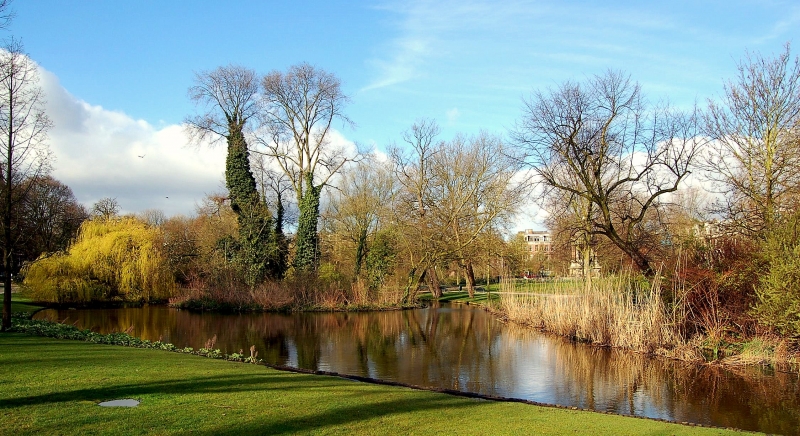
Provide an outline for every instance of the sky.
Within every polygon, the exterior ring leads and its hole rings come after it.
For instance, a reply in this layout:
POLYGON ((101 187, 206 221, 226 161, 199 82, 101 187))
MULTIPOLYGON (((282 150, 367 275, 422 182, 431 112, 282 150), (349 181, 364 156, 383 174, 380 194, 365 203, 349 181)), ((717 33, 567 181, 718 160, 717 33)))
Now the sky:
MULTIPOLYGON (((11 6, 16 16, 0 37, 20 39, 30 57, 40 65, 42 87, 47 95, 47 112, 54 123, 48 139, 55 158, 53 176, 72 188, 78 200, 87 206, 104 197, 116 198, 125 214, 158 208, 168 215, 191 215, 206 195, 224 191, 224 147, 200 147, 189 145, 181 123, 197 111, 186 95, 196 73, 235 63, 264 74, 306 61, 339 77, 350 100, 344 111, 354 125, 335 125, 337 141, 384 151, 393 144, 402 145, 401 134, 420 118, 434 118, 442 128, 441 139, 484 131, 505 137, 521 115, 523 98, 568 80, 579 81, 612 68, 630 74, 651 101, 667 101, 682 109, 720 97, 725 81, 735 78, 737 64, 748 51, 769 56, 780 53, 787 42, 800 46, 800 2, 755 0, 643 2, 639 1, 486 1, 482 0, 318 1, 240 1, 166 0, 114 1, 15 0, 11 6)), ((518 228, 541 227, 541 217, 534 208, 519 218, 518 228)))

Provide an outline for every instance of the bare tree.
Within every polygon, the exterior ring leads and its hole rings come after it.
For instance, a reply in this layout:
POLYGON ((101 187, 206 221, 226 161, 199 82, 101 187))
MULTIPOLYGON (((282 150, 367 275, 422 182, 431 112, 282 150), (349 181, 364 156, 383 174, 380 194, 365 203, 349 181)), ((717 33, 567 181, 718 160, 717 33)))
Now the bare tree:
POLYGON ((69 187, 49 176, 28 179, 25 183, 30 184, 28 195, 26 196, 19 226, 23 229, 24 237, 20 252, 23 256, 23 261, 34 261, 42 254, 66 250, 67 246, 76 235, 83 221, 88 218, 88 212, 77 200, 69 187))
POLYGON ((354 258, 353 281, 357 280, 365 261, 368 249, 368 243, 379 227, 381 219, 387 217, 392 198, 394 194, 394 180, 388 168, 373 160, 369 159, 360 162, 344 173, 338 192, 330 201, 327 216, 332 232, 342 238, 355 245, 354 258))
MULTIPOLYGON (((405 244, 412 266, 405 299, 414 299, 414 292, 426 275, 434 275, 432 268, 443 261, 455 261, 467 278, 467 289, 473 296, 475 288, 474 262, 483 256, 484 251, 478 241, 508 221, 519 207, 527 187, 515 180, 519 167, 517 160, 509 158, 499 138, 483 133, 474 137, 459 136, 448 142, 433 142, 438 129, 433 121, 423 120, 416 123, 405 136, 412 149, 410 156, 394 151, 395 173, 403 189, 399 196, 398 221, 403 223, 405 244)), ((435 287, 432 291, 436 295, 438 291, 435 287)))
POLYGON ((22 236, 13 217, 18 214, 32 184, 21 183, 27 179, 45 176, 50 171, 50 152, 46 142, 48 131, 52 124, 44 110, 45 98, 42 90, 38 85, 39 78, 36 64, 25 54, 22 45, 13 39, 0 54, 0 187, 3 235, 3 266, 5 273, 4 280, 3 331, 11 327, 11 273, 15 265, 14 253, 22 236))
POLYGON ((148 209, 143 211, 136 214, 136 217, 150 226, 155 227, 160 227, 166 223, 168 219, 166 215, 162 210, 158 209, 148 209))
POLYGON ((720 102, 709 100, 705 121, 707 133, 713 140, 705 160, 708 176, 718 183, 725 195, 725 211, 740 230, 750 234, 763 236, 765 230, 770 229, 776 218, 800 192, 800 57, 791 57, 789 43, 782 54, 770 59, 748 53, 744 61, 738 64, 738 78, 725 84, 725 94, 720 102))
POLYGON ((527 194, 527 185, 516 180, 519 168, 518 160, 510 158, 504 150, 506 145, 497 137, 484 133, 470 138, 459 136, 442 144, 442 149, 431 158, 433 182, 430 194, 431 205, 430 212, 439 234, 443 235, 451 257, 465 274, 468 293, 474 298, 475 284, 474 262, 481 254, 479 240, 486 232, 508 224, 521 205, 523 194, 527 194))
MULTIPOLYGON (((433 228, 428 212, 432 205, 429 196, 433 177, 430 165, 431 158, 440 152, 441 142, 435 141, 441 130, 433 119, 419 119, 402 136, 410 149, 405 150, 395 146, 391 151, 393 170, 399 186, 395 210, 395 222, 403 230, 399 233, 401 245, 406 253, 409 265, 408 276, 403 298, 407 302, 413 300, 418 289, 427 275, 436 283, 436 263, 442 260, 445 255, 440 236, 433 228)), ((431 291, 435 297, 439 297, 439 286, 432 282, 431 291)))
POLYGON ((300 214, 297 229, 294 265, 299 271, 315 270, 319 260, 318 233, 319 206, 321 190, 328 184, 330 178, 356 157, 331 142, 329 136, 334 120, 351 123, 342 111, 349 98, 342 92, 339 79, 334 75, 305 63, 289 67, 287 72, 274 71, 263 77, 262 84, 262 99, 263 107, 259 143, 263 146, 261 152, 275 159, 283 172, 288 176, 296 195, 300 214))
POLYGON ((109 219, 117 216, 120 211, 120 207, 118 202, 116 198, 104 197, 99 200, 92 205, 91 212, 91 216, 104 219, 109 219))
POLYGON ((665 195, 676 191, 682 181, 690 172, 690 167, 699 149, 695 116, 681 114, 662 106, 651 107, 643 98, 639 85, 620 72, 609 71, 603 75, 592 77, 583 84, 567 82, 545 93, 537 92, 524 102, 523 115, 512 133, 514 140, 526 153, 526 161, 543 188, 544 195, 557 194, 569 202, 581 199, 588 223, 588 234, 605 236, 628 255, 645 276, 654 275, 651 238, 653 229, 646 225, 648 213, 659 206, 665 195))
POLYGON ((0 0, 0 29, 6 29, 15 16, 16 15, 13 11, 9 9, 12 0, 0 0))

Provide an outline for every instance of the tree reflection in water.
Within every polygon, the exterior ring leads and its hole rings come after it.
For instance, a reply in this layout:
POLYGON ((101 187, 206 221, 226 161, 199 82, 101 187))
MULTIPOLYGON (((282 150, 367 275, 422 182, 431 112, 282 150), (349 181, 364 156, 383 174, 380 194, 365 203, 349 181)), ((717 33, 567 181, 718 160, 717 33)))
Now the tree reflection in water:
POLYGON ((800 426, 800 385, 796 374, 766 372, 757 368, 732 370, 709 365, 702 366, 574 343, 501 323, 488 313, 472 307, 455 305, 414 310, 360 313, 236 314, 197 313, 156 306, 122 309, 50 310, 40 312, 36 317, 63 321, 104 333, 133 329, 133 334, 145 339, 169 342, 179 347, 203 348, 209 339, 216 336, 215 347, 226 353, 246 351, 255 344, 259 357, 272 364, 357 375, 421 386, 443 388, 626 414, 785 434, 797 433, 800 426))

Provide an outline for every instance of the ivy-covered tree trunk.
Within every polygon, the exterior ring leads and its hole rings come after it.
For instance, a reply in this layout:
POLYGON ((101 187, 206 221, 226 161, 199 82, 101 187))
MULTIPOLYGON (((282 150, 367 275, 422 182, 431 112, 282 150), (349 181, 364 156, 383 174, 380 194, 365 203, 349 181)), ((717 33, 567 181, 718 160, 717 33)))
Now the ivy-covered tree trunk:
POLYGON ((368 228, 365 226, 360 229, 358 237, 356 250, 354 272, 353 279, 352 279, 355 284, 361 271, 362 265, 364 261, 366 255, 368 228))
POLYGON ((276 261, 272 275, 276 278, 283 278, 288 268, 288 241, 283 231, 283 225, 285 213, 282 197, 280 192, 277 192, 277 202, 275 220, 275 238, 277 249, 277 254, 276 261))
POLYGON ((246 283, 251 286, 260 283, 270 276, 275 277, 278 251, 272 220, 268 209, 259 196, 256 187, 256 182, 250 168, 248 147, 244 137, 242 123, 229 122, 228 149, 226 160, 226 183, 229 193, 232 208, 236 214, 239 227, 239 249, 235 259, 245 276, 246 283))
POLYGON ((313 181, 313 175, 307 174, 305 178, 305 188, 298 203, 299 211, 299 215, 296 244, 296 254, 294 260, 294 266, 296 270, 308 272, 315 271, 318 265, 319 256, 317 226, 318 224, 320 195, 322 186, 314 186, 313 181))
POLYGON ((258 196, 255 179, 250 168, 249 155, 247 144, 242 131, 243 126, 237 123, 231 122, 229 125, 229 134, 227 140, 226 173, 225 171, 226 184, 231 202, 231 207, 237 215, 241 216, 242 207, 258 201, 258 196))

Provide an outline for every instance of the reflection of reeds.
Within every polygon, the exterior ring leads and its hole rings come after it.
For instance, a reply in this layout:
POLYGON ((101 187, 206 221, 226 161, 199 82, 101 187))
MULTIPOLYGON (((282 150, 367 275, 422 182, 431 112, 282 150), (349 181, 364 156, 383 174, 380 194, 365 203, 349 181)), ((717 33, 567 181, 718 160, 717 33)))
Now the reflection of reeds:
POLYGON ((504 283, 502 287, 501 310, 510 321, 533 326, 564 336, 591 343, 651 352, 661 347, 676 345, 679 340, 670 327, 671 323, 660 296, 660 287, 657 281, 651 286, 641 286, 626 277, 610 277, 594 280, 590 291, 586 291, 581 282, 552 282, 546 285, 539 284, 535 290, 521 292, 512 284, 504 283))

